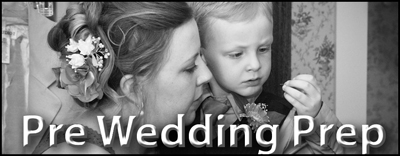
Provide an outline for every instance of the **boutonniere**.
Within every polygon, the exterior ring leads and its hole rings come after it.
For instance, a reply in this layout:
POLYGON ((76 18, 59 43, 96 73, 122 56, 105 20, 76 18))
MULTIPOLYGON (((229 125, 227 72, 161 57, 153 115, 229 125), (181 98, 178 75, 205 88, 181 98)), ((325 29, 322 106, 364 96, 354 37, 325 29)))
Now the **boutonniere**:
POLYGON ((245 112, 245 113, 240 116, 245 117, 247 117, 248 122, 253 131, 256 131, 258 127, 264 124, 270 123, 269 117, 267 113, 268 112, 266 104, 262 103, 254 104, 256 103, 249 103, 244 106, 245 112))

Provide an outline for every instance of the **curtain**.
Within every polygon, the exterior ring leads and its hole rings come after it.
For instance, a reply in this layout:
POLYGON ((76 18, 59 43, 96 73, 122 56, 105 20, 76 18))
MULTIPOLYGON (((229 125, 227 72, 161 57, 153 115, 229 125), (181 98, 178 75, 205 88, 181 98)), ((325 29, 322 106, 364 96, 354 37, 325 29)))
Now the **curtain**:
POLYGON ((271 72, 269 78, 263 86, 264 90, 265 90, 279 96, 283 97, 282 84, 287 80, 291 79, 291 2, 273 2, 273 34, 274 40, 272 45, 271 64, 271 72))
POLYGON ((2 7, 3 11, 2 18, 2 113, 2 154, 13 154, 22 153, 22 130, 23 116, 26 112, 28 104, 29 66, 29 46, 28 21, 27 2, 2 2, 2 7))

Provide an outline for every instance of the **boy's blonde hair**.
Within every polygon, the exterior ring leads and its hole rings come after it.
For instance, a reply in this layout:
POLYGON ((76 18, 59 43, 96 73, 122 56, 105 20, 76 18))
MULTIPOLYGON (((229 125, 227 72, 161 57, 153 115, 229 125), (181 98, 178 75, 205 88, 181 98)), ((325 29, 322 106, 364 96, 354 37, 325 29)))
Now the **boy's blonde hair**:
POLYGON ((213 22, 212 18, 220 19, 232 22, 236 22, 249 21, 255 18, 258 13, 262 12, 272 24, 273 23, 272 6, 272 2, 187 2, 192 9, 197 23, 199 28, 200 35, 202 47, 206 47, 206 41, 210 39, 210 34, 207 33, 207 29, 209 29, 213 22))

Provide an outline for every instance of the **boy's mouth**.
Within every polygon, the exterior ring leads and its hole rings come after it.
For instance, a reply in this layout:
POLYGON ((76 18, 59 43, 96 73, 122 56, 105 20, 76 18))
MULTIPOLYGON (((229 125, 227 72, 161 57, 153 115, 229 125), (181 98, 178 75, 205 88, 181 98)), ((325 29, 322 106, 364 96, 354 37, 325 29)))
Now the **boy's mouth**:
POLYGON ((261 81, 261 78, 253 78, 255 79, 251 79, 243 82, 245 84, 252 87, 252 86, 256 86, 260 85, 261 81))

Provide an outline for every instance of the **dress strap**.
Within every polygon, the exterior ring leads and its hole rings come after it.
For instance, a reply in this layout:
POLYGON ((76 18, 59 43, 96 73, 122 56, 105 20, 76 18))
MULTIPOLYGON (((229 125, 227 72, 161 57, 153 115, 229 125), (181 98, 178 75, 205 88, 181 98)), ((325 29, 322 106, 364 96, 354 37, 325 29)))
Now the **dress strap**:
MULTIPOLYGON (((111 148, 113 147, 104 147, 101 135, 96 131, 91 128, 84 126, 86 137, 87 138, 73 138, 74 141, 85 141, 85 143, 91 143, 100 147, 107 151, 111 154, 115 154, 115 151, 111 148)), ((32 154, 41 154, 50 148, 49 144, 50 140, 49 129, 48 127, 47 129, 41 140, 35 149, 32 154)), ((65 125, 59 130, 58 131, 56 139, 56 143, 52 146, 65 142, 66 142, 65 137, 65 133, 67 129, 70 125, 65 125)))

